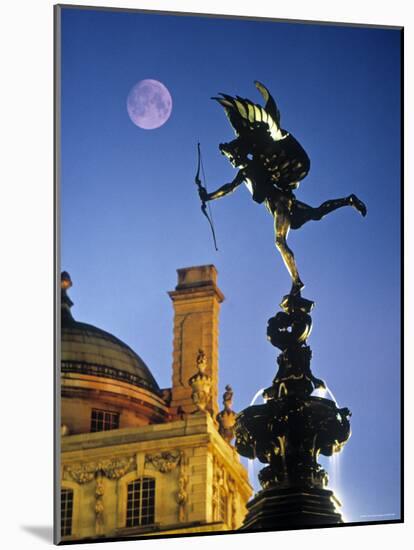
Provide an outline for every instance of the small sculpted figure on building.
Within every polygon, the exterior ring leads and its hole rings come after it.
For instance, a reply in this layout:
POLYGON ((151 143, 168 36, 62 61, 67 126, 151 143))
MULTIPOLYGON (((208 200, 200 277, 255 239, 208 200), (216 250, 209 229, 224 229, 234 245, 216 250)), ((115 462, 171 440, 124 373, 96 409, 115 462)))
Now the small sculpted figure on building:
POLYGON ((192 390, 192 397, 193 401, 196 406, 198 411, 207 411, 210 403, 211 385, 211 377, 206 372, 207 365, 206 358, 204 351, 200 349, 196 358, 197 372, 192 376, 191 376, 188 382, 192 390))
POLYGON ((232 410, 233 398, 233 391, 230 385, 226 385, 225 390, 226 390, 223 395, 223 401, 224 409, 218 414, 216 418, 219 425, 219 432, 222 437, 230 444, 234 437, 235 436, 234 431, 236 420, 237 413, 232 410))

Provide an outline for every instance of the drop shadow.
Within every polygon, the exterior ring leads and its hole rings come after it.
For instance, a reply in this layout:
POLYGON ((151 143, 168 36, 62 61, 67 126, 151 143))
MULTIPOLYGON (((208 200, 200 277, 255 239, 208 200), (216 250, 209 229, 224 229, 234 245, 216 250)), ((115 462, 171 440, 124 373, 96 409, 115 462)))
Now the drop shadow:
POLYGON ((53 526, 33 526, 21 525, 21 529, 29 533, 42 540, 53 544, 53 526))

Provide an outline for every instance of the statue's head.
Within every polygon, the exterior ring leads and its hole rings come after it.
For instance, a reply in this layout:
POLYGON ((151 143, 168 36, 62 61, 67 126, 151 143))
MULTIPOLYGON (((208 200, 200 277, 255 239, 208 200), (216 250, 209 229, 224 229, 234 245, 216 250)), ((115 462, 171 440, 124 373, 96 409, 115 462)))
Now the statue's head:
POLYGON ((287 186, 290 190, 295 190, 299 188, 300 182, 298 181, 292 181, 294 182, 289 182, 287 186))
POLYGON ((218 146, 221 152, 229 161, 235 168, 242 168, 246 166, 248 161, 248 156, 249 152, 242 145, 240 139, 236 139, 228 143, 222 143, 218 146))

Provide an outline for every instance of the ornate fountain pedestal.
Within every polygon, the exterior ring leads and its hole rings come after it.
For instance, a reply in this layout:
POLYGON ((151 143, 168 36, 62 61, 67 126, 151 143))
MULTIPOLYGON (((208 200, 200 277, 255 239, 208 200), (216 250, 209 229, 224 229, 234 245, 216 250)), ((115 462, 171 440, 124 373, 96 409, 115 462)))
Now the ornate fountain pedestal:
POLYGON ((248 513, 240 530, 279 529, 313 525, 320 526, 342 522, 338 501, 330 490, 326 489, 329 478, 317 460, 320 453, 327 456, 340 451, 350 436, 349 409, 339 407, 331 400, 311 395, 315 388, 325 387, 324 382, 314 377, 310 369, 311 351, 305 340, 310 334, 312 323, 310 312, 314 303, 299 296, 288 295, 284 297, 280 307, 284 310, 269 320, 267 334, 271 343, 282 351, 277 360, 279 368, 271 386, 264 391, 265 404, 248 407, 238 415, 236 423, 236 448, 241 455, 251 459, 256 458, 268 465, 259 472, 259 479, 262 489, 248 505, 248 513))
POLYGON ((342 517, 338 511, 334 494, 329 490, 307 489, 278 489, 274 488, 260 492, 248 505, 248 513, 240 530, 244 531, 269 530, 278 530, 289 529, 297 527, 316 526, 322 527, 328 525, 342 523, 342 517))

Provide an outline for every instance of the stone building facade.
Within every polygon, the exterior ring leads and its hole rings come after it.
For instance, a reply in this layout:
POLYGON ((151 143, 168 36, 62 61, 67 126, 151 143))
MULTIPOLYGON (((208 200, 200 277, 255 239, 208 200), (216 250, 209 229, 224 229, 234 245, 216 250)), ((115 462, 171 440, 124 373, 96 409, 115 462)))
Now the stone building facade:
POLYGON ((252 493, 247 474, 231 442, 231 426, 235 415, 231 409, 231 392, 226 392, 226 408, 218 415, 218 326, 220 305, 224 298, 217 285, 217 274, 214 265, 179 269, 177 287, 169 293, 174 309, 172 388, 160 389, 149 369, 134 351, 114 336, 96 327, 74 320, 71 311, 72 303, 66 291, 72 284, 67 273, 62 274, 61 385, 61 432, 60 455, 61 496, 59 512, 61 540, 66 541, 235 530, 242 524, 246 511, 245 506, 252 493))

